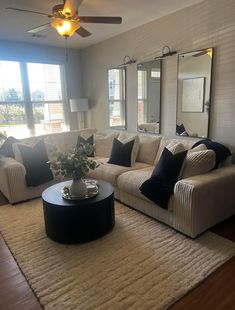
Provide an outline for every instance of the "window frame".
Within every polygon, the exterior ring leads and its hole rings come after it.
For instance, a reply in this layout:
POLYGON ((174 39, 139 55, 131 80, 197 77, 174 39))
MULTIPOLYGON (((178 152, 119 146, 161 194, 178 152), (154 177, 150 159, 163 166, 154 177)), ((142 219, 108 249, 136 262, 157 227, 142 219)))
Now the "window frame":
POLYGON ((37 132, 35 132, 35 126, 33 108, 34 103, 51 104, 61 103, 63 111, 63 120, 66 127, 70 126, 69 125, 69 111, 66 109, 68 100, 66 84, 66 73, 65 64, 60 61, 56 61, 32 59, 18 59, 14 57, 3 57, 1 54, 0 61, 8 61, 15 62, 19 63, 20 69, 22 87, 23 101, 0 101, 0 105, 17 104, 23 106, 25 112, 26 120, 25 126, 27 130, 32 134, 29 135, 37 135, 37 132), (28 73, 27 66, 28 63, 47 65, 55 65, 59 66, 60 71, 61 83, 61 90, 62 100, 53 100, 37 101, 31 100, 30 86, 28 73))
MULTIPOLYGON (((126 94, 126 66, 122 66, 124 67, 113 67, 108 69, 108 114, 109 124, 109 128, 114 129, 122 130, 126 130, 127 128, 127 113, 126 94), (111 71, 112 70, 122 70, 122 75, 121 73, 122 79, 122 80, 120 84, 121 86, 122 84, 120 94, 121 92, 121 97, 118 101, 118 99, 114 99, 110 100, 110 96, 109 89, 110 89, 109 84, 109 71, 111 71), (111 120, 110 115, 110 102, 120 102, 120 106, 123 106, 124 118, 123 117, 124 125, 111 126, 110 121, 111 120)), ((121 114, 122 110, 121 112, 120 110, 120 116, 121 114)))

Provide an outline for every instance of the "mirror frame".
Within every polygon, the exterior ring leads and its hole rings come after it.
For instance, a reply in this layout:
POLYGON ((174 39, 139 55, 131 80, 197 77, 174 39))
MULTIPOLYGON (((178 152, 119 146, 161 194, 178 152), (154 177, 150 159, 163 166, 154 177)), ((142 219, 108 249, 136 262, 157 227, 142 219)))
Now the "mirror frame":
POLYGON ((162 96, 162 80, 163 82, 162 75, 162 59, 152 59, 154 60, 149 60, 138 63, 136 68, 137 68, 137 104, 137 131, 143 134, 161 135, 161 114, 162 96), (138 116, 138 67, 139 65, 151 62, 159 61, 160 63, 160 91, 159 98, 160 102, 159 107, 159 124, 158 131, 157 133, 152 131, 143 131, 139 129, 138 116))
MULTIPOLYGON (((177 73, 177 98, 176 111, 175 134, 176 136, 180 136, 180 135, 176 133, 177 119, 179 103, 179 68, 180 64, 179 62, 180 56, 187 54, 205 51, 211 49, 212 51, 211 63, 210 74, 210 87, 209 92, 208 111, 208 116, 207 127, 206 136, 199 136, 194 138, 208 138, 210 137, 210 125, 211 119, 210 121, 211 115, 211 107, 212 95, 213 77, 213 73, 214 53, 214 47, 207 47, 209 48, 204 48, 188 51, 178 54, 177 73)), ((193 136, 187 135, 189 136, 182 136, 185 137, 193 138, 195 137, 193 136)), ((206 105, 205 107, 204 97, 203 99, 203 105, 205 109, 206 105)), ((198 113, 196 112, 190 112, 193 113, 198 113)))
POLYGON ((108 114, 109 128, 112 129, 123 130, 127 130, 127 100, 126 96, 127 82, 127 73, 126 66, 115 66, 117 67, 112 67, 108 69, 108 79, 107 77, 108 83, 108 114), (125 115, 124 120, 125 123, 124 126, 111 126, 110 123, 110 107, 109 100, 109 71, 112 70, 116 70, 114 69, 119 70, 123 70, 124 74, 124 83, 123 81, 124 90, 125 106, 124 111, 125 115))

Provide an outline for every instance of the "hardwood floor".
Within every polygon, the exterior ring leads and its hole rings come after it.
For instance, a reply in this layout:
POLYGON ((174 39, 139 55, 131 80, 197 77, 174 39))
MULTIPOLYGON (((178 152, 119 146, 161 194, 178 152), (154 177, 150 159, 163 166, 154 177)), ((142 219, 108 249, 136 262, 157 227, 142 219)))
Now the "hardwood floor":
POLYGON ((0 206, 6 204, 8 204, 8 201, 6 197, 0 192, 0 206))
POLYGON ((173 310, 191 309, 200 310, 231 310, 235 309, 235 295, 234 291, 235 285, 235 256, 207 278, 205 281, 196 288, 190 292, 168 309, 173 310))
POLYGON ((42 309, 42 308, 29 286, 26 280, 20 270, 4 241, 0 234, 0 310, 38 310, 42 309))
MULTIPOLYGON (((235 310, 235 295, 234 291, 235 285, 235 257, 227 262, 211 275, 196 288, 190 292, 169 308, 171 310, 213 310, 235 310)), ((40 310, 42 308, 17 265, 1 235, 0 236, 0 310, 40 310)), ((211 229, 215 233, 231 240, 235 241, 235 215, 229 219, 211 229)), ((0 192, 0 205, 4 204, 0 192)))

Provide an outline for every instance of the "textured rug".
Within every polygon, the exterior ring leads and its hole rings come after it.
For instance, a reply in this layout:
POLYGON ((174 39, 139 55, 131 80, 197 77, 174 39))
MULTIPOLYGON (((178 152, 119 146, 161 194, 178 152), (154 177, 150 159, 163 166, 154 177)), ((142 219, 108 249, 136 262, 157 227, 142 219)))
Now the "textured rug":
POLYGON ((197 285, 222 264, 235 254, 235 243, 209 232, 204 234, 196 240, 192 240, 159 223, 120 204, 116 203, 116 224, 113 231, 107 235, 95 241, 80 245, 64 245, 55 243, 46 237, 44 230, 43 212, 40 199, 14 206, 6 205, 0 207, 0 231, 34 292, 45 309, 71 309, 94 310, 112 309, 116 310, 131 309, 135 310, 154 309, 165 309, 197 285))

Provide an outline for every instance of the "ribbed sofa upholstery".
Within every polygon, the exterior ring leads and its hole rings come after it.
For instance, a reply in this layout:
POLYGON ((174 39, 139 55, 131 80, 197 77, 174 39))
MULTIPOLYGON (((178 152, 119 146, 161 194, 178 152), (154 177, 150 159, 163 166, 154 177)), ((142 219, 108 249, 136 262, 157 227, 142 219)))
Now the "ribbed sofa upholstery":
MULTIPOLYGON (((140 143, 136 161, 132 167, 125 167, 107 163, 108 159, 107 154, 111 152, 110 136, 118 137, 119 131, 106 131, 97 134, 95 129, 89 129, 81 131, 74 131, 49 135, 24 140, 33 142, 43 138, 46 143, 53 144, 62 152, 76 145, 77 138, 79 134, 88 135, 93 134, 97 135, 97 139, 111 133, 107 140, 110 146, 106 146, 102 149, 99 144, 99 156, 94 158, 100 163, 99 168, 88 173, 89 178, 101 179, 109 182, 114 186, 115 192, 115 198, 119 200, 125 205, 137 210, 168 225, 190 237, 194 238, 199 235, 212 226, 229 217, 235 214, 235 165, 228 165, 201 175, 197 175, 189 178, 179 180, 174 187, 174 192, 169 201, 167 210, 160 207, 142 195, 139 189, 140 185, 150 177, 155 166, 161 155, 163 148, 172 142, 181 143, 188 149, 195 143, 195 139, 170 139, 155 135, 149 135, 139 134, 139 139, 140 143)), ((59 181, 58 179, 35 187, 27 187, 25 180, 25 169, 22 164, 11 158, 0 158, 0 189, 7 198, 11 204, 30 199, 40 197, 43 190, 52 184, 59 181)))

